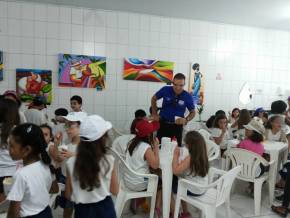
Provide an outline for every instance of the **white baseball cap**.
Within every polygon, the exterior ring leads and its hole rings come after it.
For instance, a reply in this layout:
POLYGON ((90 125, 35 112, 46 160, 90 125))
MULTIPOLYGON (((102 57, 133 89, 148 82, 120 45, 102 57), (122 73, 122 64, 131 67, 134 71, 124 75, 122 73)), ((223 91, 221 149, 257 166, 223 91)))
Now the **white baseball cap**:
POLYGON ((85 117, 82 121, 80 127, 80 136, 82 141, 95 141, 102 137, 106 132, 112 128, 112 124, 109 122, 104 120, 101 116, 97 115, 92 115, 85 117))
POLYGON ((254 119, 253 119, 246 125, 243 126, 246 128, 246 129, 255 131, 261 134, 262 136, 265 132, 265 129, 262 123, 254 119))
POLYGON ((80 121, 78 122, 82 122, 82 121, 86 116, 87 118, 87 114, 84 112, 71 112, 66 116, 64 116, 62 117, 68 121, 75 122, 80 121))

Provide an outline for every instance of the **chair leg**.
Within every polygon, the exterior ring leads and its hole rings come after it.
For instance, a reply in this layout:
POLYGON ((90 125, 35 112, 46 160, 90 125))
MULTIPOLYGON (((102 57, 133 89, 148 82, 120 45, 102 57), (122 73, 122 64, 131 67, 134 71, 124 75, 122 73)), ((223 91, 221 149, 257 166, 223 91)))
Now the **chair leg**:
POLYGON ((181 198, 177 196, 176 198, 175 207, 174 214, 174 218, 178 218, 179 211, 181 203, 181 198))
POLYGON ((216 208, 214 207, 212 207, 209 209, 204 210, 205 218, 216 218, 216 208))
POLYGON ((231 218, 231 214, 230 203, 230 198, 229 198, 225 201, 226 211, 226 218, 231 218))
POLYGON ((263 182, 257 181, 255 181, 254 184, 254 193, 255 209, 255 214, 256 216, 260 215, 261 203, 261 191, 263 182))
POLYGON ((151 199, 151 203, 150 214, 150 218, 153 218, 154 216, 155 209, 156 199, 156 195, 153 195, 151 199))
POLYGON ((120 218, 122 214, 122 210, 123 211, 127 198, 126 200, 126 194, 122 191, 120 190, 116 199, 115 206, 115 207, 117 218, 120 218))
POLYGON ((274 185, 275 181, 274 183, 274 178, 269 178, 268 182, 269 192, 269 201, 270 205, 272 205, 274 198, 274 189, 275 183, 274 185))

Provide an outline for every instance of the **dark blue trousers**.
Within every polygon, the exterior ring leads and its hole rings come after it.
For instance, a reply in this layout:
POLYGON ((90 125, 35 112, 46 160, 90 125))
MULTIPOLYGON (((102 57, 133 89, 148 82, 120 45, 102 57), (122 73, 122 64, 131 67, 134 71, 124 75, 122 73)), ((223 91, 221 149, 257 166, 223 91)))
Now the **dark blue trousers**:
POLYGON ((101 201, 96 203, 84 204, 75 204, 75 218, 116 218, 116 215, 114 205, 111 197, 109 196, 108 196, 103 200, 101 201))

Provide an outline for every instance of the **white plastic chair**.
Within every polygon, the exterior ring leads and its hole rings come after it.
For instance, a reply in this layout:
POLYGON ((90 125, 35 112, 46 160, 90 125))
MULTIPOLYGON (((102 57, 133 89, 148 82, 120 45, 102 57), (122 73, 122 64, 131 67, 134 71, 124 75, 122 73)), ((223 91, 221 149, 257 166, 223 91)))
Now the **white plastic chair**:
POLYGON ((245 181, 254 183, 254 190, 255 212, 255 216, 260 215, 261 203, 261 196, 262 186, 265 181, 268 181, 269 189, 269 198, 273 200, 272 192, 270 191, 273 186, 274 188, 274 166, 273 168, 274 161, 269 162, 259 155, 253 152, 243 149, 237 148, 233 148, 226 151, 227 162, 226 160, 228 166, 230 162, 233 167, 240 165, 242 169, 237 178, 237 179, 245 181), (256 173, 259 168, 261 163, 264 167, 269 167, 269 172, 263 172, 265 173, 256 179, 256 173))
POLYGON ((118 137, 114 140, 112 144, 112 148, 116 151, 121 155, 121 157, 125 159, 127 146, 129 142, 130 141, 136 136, 132 134, 128 134, 130 135, 122 135, 118 137))
POLYGON ((154 218, 154 213, 155 205, 157 190, 158 181, 158 177, 157 175, 149 174, 143 174, 135 172, 128 166, 124 160, 118 153, 118 152, 113 149, 111 149, 113 155, 118 163, 119 169, 118 169, 120 174, 123 175, 129 175, 134 178, 142 177, 148 181, 147 190, 145 191, 135 192, 127 188, 123 179, 123 176, 119 177, 121 178, 119 188, 119 192, 117 196, 115 204, 115 208, 117 216, 117 218, 120 218, 126 202, 130 199, 133 199, 146 197, 151 197, 151 201, 150 218, 154 218))
POLYGON ((214 141, 210 140, 205 140, 206 142, 208 157, 209 162, 210 162, 216 159, 220 158, 220 148, 214 141))
POLYGON ((111 128, 108 132, 108 139, 109 137, 108 143, 111 144, 112 144, 113 141, 118 137, 124 135, 123 133, 122 133, 118 130, 113 127, 114 128, 111 128))
POLYGON ((205 140, 210 140, 211 135, 209 131, 208 133, 208 131, 204 129, 200 129, 198 132, 203 136, 205 140))
POLYGON ((182 200, 200 209, 206 218, 216 218, 216 208, 225 203, 226 207, 226 217, 229 218, 231 217, 230 212, 230 193, 234 180, 242 168, 239 166, 227 172, 214 168, 210 168, 209 177, 209 185, 203 185, 196 183, 190 181, 185 179, 179 179, 178 186, 178 192, 177 192, 174 218, 178 218, 179 211, 180 205, 182 200), (187 191, 189 191, 194 187, 203 189, 206 191, 202 196, 194 197, 187 195, 187 191), (217 175, 221 175, 220 178, 213 182, 213 178, 217 175))

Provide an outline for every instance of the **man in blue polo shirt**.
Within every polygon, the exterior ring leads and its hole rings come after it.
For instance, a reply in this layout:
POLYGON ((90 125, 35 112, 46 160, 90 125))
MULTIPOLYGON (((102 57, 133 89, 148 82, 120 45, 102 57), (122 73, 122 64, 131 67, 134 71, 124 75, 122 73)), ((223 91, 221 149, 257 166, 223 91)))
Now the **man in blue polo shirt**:
POLYGON ((183 125, 186 125, 189 121, 193 119, 195 115, 195 110, 194 103, 191 96, 188 92, 183 89, 185 84, 185 77, 182 73, 177 73, 173 79, 172 86, 166 86, 160 89, 151 99, 152 115, 155 120, 159 119, 160 123, 160 128, 156 134, 160 141, 162 137, 176 137, 179 146, 181 146, 182 140, 183 125), (159 116, 157 113, 157 100, 162 98, 163 101, 159 116), (187 108, 189 112, 188 117, 184 117, 187 108))

